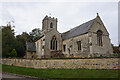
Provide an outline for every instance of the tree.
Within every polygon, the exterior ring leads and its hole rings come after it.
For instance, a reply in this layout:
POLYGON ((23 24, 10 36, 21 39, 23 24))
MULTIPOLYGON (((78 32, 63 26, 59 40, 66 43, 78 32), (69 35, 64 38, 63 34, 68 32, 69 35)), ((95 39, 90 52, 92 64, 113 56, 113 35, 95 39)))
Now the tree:
POLYGON ((30 37, 28 33, 27 32, 23 32, 21 35, 17 35, 16 38, 17 41, 17 45, 16 49, 18 53, 18 57, 23 57, 25 55, 26 51, 26 42, 29 42, 30 41, 30 37))
POLYGON ((15 49, 13 49, 10 54, 10 57, 17 57, 17 53, 15 49))
POLYGON ((113 53, 120 53, 119 46, 113 46, 113 53))
POLYGON ((25 55, 26 51, 26 42, 35 42, 35 40, 39 39, 41 35, 41 30, 38 28, 36 28, 32 30, 33 31, 28 34, 27 32, 23 32, 21 35, 17 35, 16 38, 17 42, 16 46, 17 45, 16 49, 18 53, 18 57, 23 57, 25 55))
POLYGON ((15 49, 16 50, 18 54, 16 55, 19 57, 23 57, 25 55, 26 51, 26 42, 35 42, 35 40, 39 39, 41 35, 41 30, 38 28, 31 30, 33 31, 28 34, 27 32, 24 32, 20 35, 18 35, 15 37, 14 29, 11 28, 11 25, 6 25, 8 26, 4 26, 2 29, 2 57, 9 57, 9 53, 14 50, 12 49, 15 49))
POLYGON ((2 57, 8 57, 9 53, 13 50, 12 49, 16 48, 16 40, 14 35, 15 33, 14 34, 14 29, 11 28, 11 25, 6 25, 8 26, 4 26, 2 29, 2 57))
POLYGON ((29 33, 32 41, 34 42, 38 39, 39 39, 42 33, 42 31, 38 28, 36 28, 32 30, 33 31, 29 33))

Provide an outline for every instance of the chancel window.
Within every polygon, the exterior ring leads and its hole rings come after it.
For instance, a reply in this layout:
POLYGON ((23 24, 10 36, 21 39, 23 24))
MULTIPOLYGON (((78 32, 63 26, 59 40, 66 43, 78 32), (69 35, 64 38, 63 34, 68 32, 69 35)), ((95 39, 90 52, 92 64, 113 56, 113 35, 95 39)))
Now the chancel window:
POLYGON ((81 41, 77 41, 78 49, 78 51, 81 50, 81 41))
POLYGON ((100 30, 98 30, 97 33, 97 42, 98 46, 102 46, 102 36, 103 32, 100 30))
POLYGON ((50 47, 51 50, 57 50, 57 41, 55 35, 53 38, 52 36, 50 47))
POLYGON ((65 53, 66 49, 66 45, 63 45, 63 50, 65 53))
POLYGON ((53 28, 53 23, 51 21, 50 26, 50 28, 53 28))

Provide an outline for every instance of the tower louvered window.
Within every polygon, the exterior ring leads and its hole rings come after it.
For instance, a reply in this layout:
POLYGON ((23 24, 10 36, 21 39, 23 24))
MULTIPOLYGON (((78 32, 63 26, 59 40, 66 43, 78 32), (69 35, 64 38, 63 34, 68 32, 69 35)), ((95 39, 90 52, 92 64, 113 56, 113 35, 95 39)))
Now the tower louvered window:
POLYGON ((50 26, 50 28, 53 28, 53 23, 51 21, 50 26))

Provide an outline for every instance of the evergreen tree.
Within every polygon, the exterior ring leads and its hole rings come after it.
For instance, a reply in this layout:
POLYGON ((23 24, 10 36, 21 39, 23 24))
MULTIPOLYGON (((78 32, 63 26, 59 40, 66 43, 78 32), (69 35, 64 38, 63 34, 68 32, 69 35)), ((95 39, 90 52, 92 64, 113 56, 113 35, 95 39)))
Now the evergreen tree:
POLYGON ((13 49, 10 54, 10 57, 17 57, 17 53, 15 49, 13 49))
POLYGON ((8 57, 9 53, 13 50, 12 49, 16 48, 16 40, 14 34, 14 29, 12 29, 10 25, 8 25, 2 28, 2 57, 8 57))

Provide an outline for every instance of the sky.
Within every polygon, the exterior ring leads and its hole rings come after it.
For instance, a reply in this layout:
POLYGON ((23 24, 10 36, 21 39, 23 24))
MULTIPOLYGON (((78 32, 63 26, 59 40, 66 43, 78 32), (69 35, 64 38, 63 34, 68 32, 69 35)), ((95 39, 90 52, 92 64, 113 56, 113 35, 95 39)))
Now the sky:
POLYGON ((15 34, 17 35, 22 33, 23 32, 27 32, 29 33, 32 29, 37 28, 43 29, 42 28, 42 19, 47 15, 53 17, 58 18, 58 23, 57 28, 58 26, 58 31, 61 33, 65 32, 83 23, 95 18, 98 15, 95 13, 98 13, 102 20, 110 35, 111 42, 115 45, 119 44, 118 43, 118 2, 86 2, 76 2, 73 0, 72 0, 68 2, 66 1, 67 2, 62 1, 58 2, 51 0, 48 2, 29 2, 31 1, 25 2, 2 2, 0 8, 1 12, 0 21, 1 26, 5 25, 9 22, 13 21, 15 22, 10 24, 15 25, 15 34))

